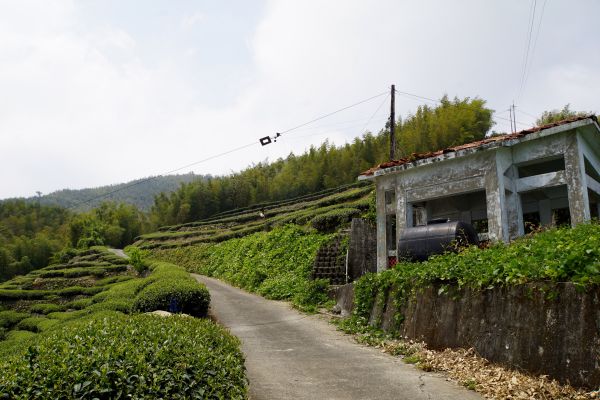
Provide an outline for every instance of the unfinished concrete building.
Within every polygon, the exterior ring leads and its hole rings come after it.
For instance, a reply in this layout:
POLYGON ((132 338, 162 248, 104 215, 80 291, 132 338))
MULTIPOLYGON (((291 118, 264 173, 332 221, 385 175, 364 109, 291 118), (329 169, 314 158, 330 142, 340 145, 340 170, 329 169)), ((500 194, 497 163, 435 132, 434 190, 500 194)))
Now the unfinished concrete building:
POLYGON ((492 137, 480 141, 429 153, 414 154, 406 158, 381 164, 363 173, 358 179, 375 180, 377 200, 377 271, 386 269, 396 256, 397 239, 404 228, 428 224, 433 219, 445 219, 462 221, 473 225, 482 239, 509 241, 524 234, 533 227, 568 224, 575 225, 598 217, 600 209, 600 126, 594 116, 576 118, 511 134, 492 137))

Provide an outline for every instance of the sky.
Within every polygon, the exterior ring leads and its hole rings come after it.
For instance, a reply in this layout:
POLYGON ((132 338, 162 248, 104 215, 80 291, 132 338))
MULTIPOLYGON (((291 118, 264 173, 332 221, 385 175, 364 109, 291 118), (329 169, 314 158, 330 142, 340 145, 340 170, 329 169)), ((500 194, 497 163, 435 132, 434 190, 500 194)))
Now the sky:
MULTIPOLYGON (((502 1, 446 0, 257 0, 253 1, 63 0, 0 0, 0 199, 50 193, 65 188, 77 189, 118 183, 169 172, 226 175, 258 163, 297 154, 326 141, 341 146, 368 131, 379 132, 389 115, 389 87, 394 83, 398 91, 434 99, 457 96, 484 99, 495 112, 495 132, 510 131, 508 106, 514 102, 519 129, 527 129, 544 110, 561 108, 568 103, 575 110, 600 112, 600 2, 593 0, 506 0, 502 1), (275 135, 371 97, 375 98, 284 134, 274 143, 261 147, 259 138, 275 135)), ((396 98, 396 116, 406 117, 427 101, 399 93, 396 98)))

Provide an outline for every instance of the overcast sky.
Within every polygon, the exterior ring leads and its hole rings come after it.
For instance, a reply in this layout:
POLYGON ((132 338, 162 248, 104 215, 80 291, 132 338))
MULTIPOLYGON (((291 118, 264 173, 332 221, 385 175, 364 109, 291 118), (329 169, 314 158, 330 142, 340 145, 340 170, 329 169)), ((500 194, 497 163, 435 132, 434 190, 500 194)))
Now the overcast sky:
MULTIPOLYGON (((438 100, 442 95, 483 98, 496 113, 495 131, 510 131, 507 107, 515 100, 519 128, 527 128, 543 110, 559 108, 570 102, 572 109, 600 112, 600 1, 536 0, 534 24, 530 25, 533 0, 383 1, 324 0, 268 1, 105 1, 0 0, 0 198, 47 193, 64 188, 94 187, 164 173, 247 144, 257 145, 178 171, 202 174, 228 174, 255 163, 301 152, 326 140, 341 145, 368 130, 378 132, 389 113, 389 99, 385 95, 289 133, 273 144, 261 148, 257 139, 283 131, 388 90, 391 83, 399 90, 438 100), (529 29, 533 31, 523 86, 524 57, 529 29)), ((395 113, 404 117, 424 102, 398 95, 395 113)))

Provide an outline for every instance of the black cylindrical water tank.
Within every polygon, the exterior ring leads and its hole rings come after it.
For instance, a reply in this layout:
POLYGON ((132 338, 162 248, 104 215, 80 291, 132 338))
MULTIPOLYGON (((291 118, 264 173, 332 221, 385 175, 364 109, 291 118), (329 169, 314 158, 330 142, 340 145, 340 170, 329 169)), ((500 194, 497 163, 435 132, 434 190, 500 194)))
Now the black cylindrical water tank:
POLYGON ((428 225, 408 228, 404 229, 400 235, 398 243, 398 257, 408 259, 421 261, 426 259, 433 254, 441 254, 448 251, 454 251, 459 247, 471 244, 478 244, 478 237, 476 232, 472 225, 459 221, 446 222, 440 223, 431 221, 428 225))

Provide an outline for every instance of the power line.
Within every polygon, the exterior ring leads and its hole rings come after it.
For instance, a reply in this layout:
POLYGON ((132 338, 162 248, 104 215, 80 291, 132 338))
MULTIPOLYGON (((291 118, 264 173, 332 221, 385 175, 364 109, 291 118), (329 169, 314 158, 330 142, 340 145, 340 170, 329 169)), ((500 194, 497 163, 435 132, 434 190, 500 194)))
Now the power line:
MULTIPOLYGON (((294 136, 285 140, 289 141, 294 141, 305 138, 323 135, 331 133, 335 128, 321 126, 321 127, 314 129, 322 129, 317 132, 299 136, 294 136)), ((360 124, 356 124, 339 127, 342 129, 352 129, 362 127, 361 133, 364 133, 365 129, 365 124, 361 123, 360 124)), ((381 117, 372 119, 371 122, 377 121, 378 122, 388 121, 390 117, 381 117)))
POLYGON ((311 120, 294 127, 278 133, 282 135, 298 129, 305 126, 333 115, 359 105, 367 102, 384 95, 389 93, 386 91, 353 104, 342 108, 311 120))
MULTIPOLYGON (((146 178, 118 188, 109 192, 79 202, 66 208, 68 209, 72 209, 99 199, 103 199, 123 190, 151 181, 156 179, 164 175, 168 175, 179 171, 229 154, 257 145, 258 142, 252 142, 218 154, 206 158, 177 168, 156 176, 146 178)), ((371 97, 348 106, 344 107, 332 112, 321 116, 277 134, 277 137, 310 124, 351 108, 367 102, 388 93, 387 91, 371 97)), ((259 142, 263 144, 263 137, 259 142)), ((271 143, 270 137, 266 137, 271 143)))
POLYGON ((105 198, 111 195, 126 189, 151 181, 157 179, 162 176, 171 174, 190 167, 221 157, 258 144, 257 142, 253 142, 209 157, 166 172, 159 175, 146 178, 116 189, 107 193, 102 194, 79 202, 66 208, 68 209, 72 209, 99 199, 105 198))
POLYGON ((365 131, 367 127, 376 114, 377 114, 383 105, 387 102, 389 96, 389 92, 388 94, 379 105, 375 111, 368 120, 362 129, 362 131, 365 131))
MULTIPOLYGON (((405 92, 401 92, 397 90, 396 91, 397 93, 407 95, 416 98, 429 101, 435 103, 435 104, 439 104, 442 102, 439 100, 437 100, 427 97, 414 94, 405 92)), ((504 118, 497 115, 493 117, 495 118, 502 119, 508 121, 512 121, 508 118, 504 118)), ((531 125, 518 121, 515 122, 519 124, 528 127, 531 125)), ((504 111, 504 112, 508 111, 508 109, 504 111)))
POLYGON ((523 114, 532 118, 536 119, 539 117, 537 116, 536 116, 530 113, 524 111, 520 109, 517 109, 517 111, 523 114))
MULTIPOLYGON (((525 88, 526 84, 533 61, 536 48, 541 28, 543 18, 547 0, 544 0, 541 11, 537 27, 536 33, 531 52, 530 61, 526 70, 524 80, 522 86, 521 92, 525 88)), ((521 97, 522 93, 519 93, 519 98, 521 97)))
POLYGON ((527 40, 527 46, 526 44, 524 55, 523 68, 520 81, 519 88, 517 96, 517 100, 519 100, 521 96, 524 86, 526 74, 529 58, 533 28, 535 20, 535 16, 537 3, 537 0, 533 0, 530 13, 530 19, 528 32, 526 42, 527 40))
POLYGON ((441 103, 441 101, 427 97, 418 95, 411 93, 395 90, 395 92, 406 97, 408 97, 414 100, 414 98, 421 100, 425 100, 437 104, 441 103))

